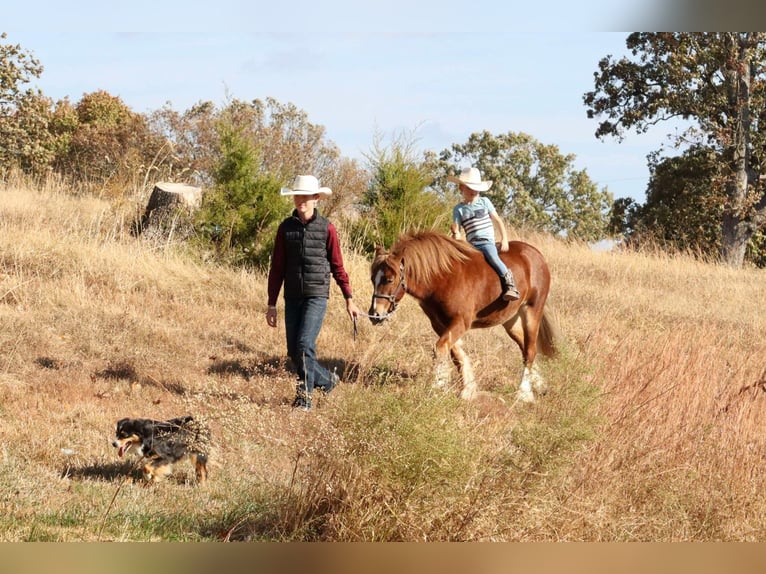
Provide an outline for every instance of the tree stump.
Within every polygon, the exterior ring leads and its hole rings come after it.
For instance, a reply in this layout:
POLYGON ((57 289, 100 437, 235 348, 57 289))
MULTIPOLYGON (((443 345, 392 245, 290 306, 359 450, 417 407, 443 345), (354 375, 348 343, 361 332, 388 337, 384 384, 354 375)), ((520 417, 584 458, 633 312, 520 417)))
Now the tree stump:
POLYGON ((141 234, 167 238, 174 234, 182 239, 188 237, 192 233, 190 217, 200 205, 202 192, 201 188, 180 183, 164 182, 156 183, 138 227, 137 232, 141 234))

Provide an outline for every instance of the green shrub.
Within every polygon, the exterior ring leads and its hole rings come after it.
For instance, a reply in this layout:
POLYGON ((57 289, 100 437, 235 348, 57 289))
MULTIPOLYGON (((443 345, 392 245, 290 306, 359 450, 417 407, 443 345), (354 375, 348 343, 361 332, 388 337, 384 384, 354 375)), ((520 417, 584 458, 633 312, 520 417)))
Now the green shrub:
POLYGON ((416 385, 409 387, 405 393, 392 392, 381 388, 348 390, 345 399, 332 412, 333 434, 319 438, 320 448, 310 452, 302 468, 301 520, 295 526, 309 521, 322 527, 314 531, 317 539, 344 540, 434 540, 459 539, 464 534, 461 526, 471 514, 473 497, 470 486, 482 458, 481 437, 460 412, 464 405, 456 396, 416 385))
POLYGON ((367 252, 372 252, 378 243, 390 247, 402 233, 423 229, 448 228, 451 210, 437 194, 431 191, 429 187, 433 179, 430 170, 421 162, 416 159, 412 144, 399 138, 386 149, 376 145, 368 158, 371 176, 368 188, 362 200, 361 216, 351 228, 350 237, 352 244, 359 245, 367 252))
POLYGON ((447 541, 515 538, 514 531, 530 522, 513 509, 529 506, 532 493, 543 503, 554 504, 559 480, 564 480, 575 454, 593 439, 600 422, 594 414, 598 394, 577 365, 565 360, 552 375, 556 390, 532 407, 500 403, 492 416, 486 418, 477 402, 465 402, 452 393, 432 389, 430 385, 411 380, 404 386, 346 388, 343 398, 326 411, 333 428, 316 436, 297 462, 297 493, 282 515, 289 517, 284 533, 293 539, 386 541, 413 540, 447 541), (497 531, 498 520, 507 531, 497 531))
POLYGON ((221 147, 221 157, 214 173, 214 187, 206 192, 197 219, 197 224, 205 241, 213 247, 218 258, 229 263, 262 266, 267 262, 272 248, 277 225, 289 211, 288 202, 279 193, 282 182, 272 174, 261 171, 259 152, 243 134, 229 123, 223 121, 219 124, 221 147))

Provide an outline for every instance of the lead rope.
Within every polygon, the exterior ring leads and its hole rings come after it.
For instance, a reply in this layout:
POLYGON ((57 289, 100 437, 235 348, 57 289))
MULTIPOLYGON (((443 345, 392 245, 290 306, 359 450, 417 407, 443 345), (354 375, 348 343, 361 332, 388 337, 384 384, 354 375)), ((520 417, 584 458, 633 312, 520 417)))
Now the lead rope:
POLYGON ((373 318, 381 320, 385 320, 389 318, 395 313, 396 308, 395 306, 393 310, 383 315, 372 315, 365 313, 360 313, 352 317, 353 325, 353 339, 355 342, 357 337, 358 331, 358 325, 357 318, 361 316, 365 318, 373 318))

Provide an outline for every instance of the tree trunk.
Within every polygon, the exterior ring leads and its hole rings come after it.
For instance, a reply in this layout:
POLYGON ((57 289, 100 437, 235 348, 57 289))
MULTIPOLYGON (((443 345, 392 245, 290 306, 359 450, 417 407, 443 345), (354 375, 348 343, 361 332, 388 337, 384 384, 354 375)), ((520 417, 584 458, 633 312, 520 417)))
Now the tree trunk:
POLYGON ((752 225, 747 221, 745 214, 751 209, 746 205, 750 180, 748 173, 751 161, 750 150, 751 116, 751 64, 749 60, 747 40, 742 37, 736 45, 736 55, 740 65, 729 71, 731 78, 731 89, 730 98, 736 111, 732 145, 732 178, 729 183, 729 199, 722 223, 721 255, 723 262, 731 267, 739 268, 743 265, 747 245, 754 232, 752 225))
POLYGON ((750 224, 737 218, 732 213, 726 213, 723 218, 722 227, 721 258, 724 263, 733 268, 741 268, 744 263, 745 254, 747 246, 753 234, 752 228, 750 224))

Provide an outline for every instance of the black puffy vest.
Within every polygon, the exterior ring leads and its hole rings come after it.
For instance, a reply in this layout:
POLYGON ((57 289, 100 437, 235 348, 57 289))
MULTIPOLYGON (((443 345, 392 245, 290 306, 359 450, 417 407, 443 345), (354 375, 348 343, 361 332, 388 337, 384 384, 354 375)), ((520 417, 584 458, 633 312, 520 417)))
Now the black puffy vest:
POLYGON ((295 214, 284 222, 284 231, 286 263, 285 267, 284 294, 285 298, 323 297, 329 298, 331 270, 327 252, 327 242, 329 221, 317 213, 305 226, 295 214))

